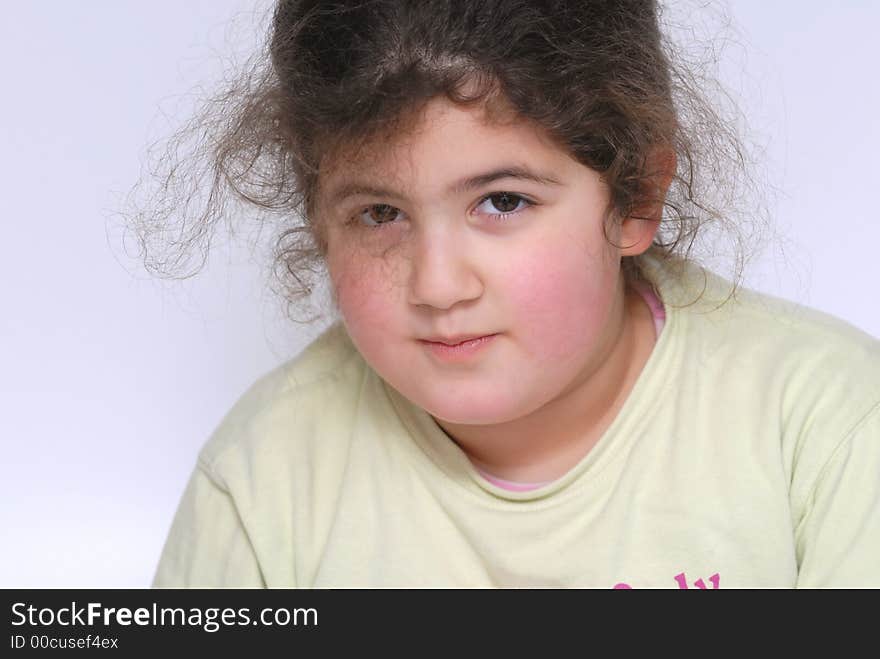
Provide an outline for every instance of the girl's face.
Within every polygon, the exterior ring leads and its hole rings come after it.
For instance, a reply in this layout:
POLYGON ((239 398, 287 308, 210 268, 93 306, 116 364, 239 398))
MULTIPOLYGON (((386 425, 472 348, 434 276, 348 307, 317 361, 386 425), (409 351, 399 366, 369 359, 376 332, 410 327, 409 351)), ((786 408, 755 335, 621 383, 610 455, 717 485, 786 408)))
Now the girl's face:
MULTIPOLYGON (((486 123, 480 110, 463 108, 443 99, 431 100, 416 130, 403 139, 375 144, 322 178, 319 212, 327 230, 327 261, 336 302, 350 337, 365 359, 386 382, 437 419, 453 424, 485 425, 510 422, 533 412, 584 383, 605 359, 621 329, 624 291, 619 267, 621 254, 644 252, 651 238, 628 251, 610 246, 602 231, 610 195, 599 174, 575 161, 536 128, 521 120, 503 125, 486 123), (466 358, 453 359, 439 355, 425 339, 494 334, 493 338, 466 358)), ((608 234, 616 244, 632 244, 634 235, 618 228, 608 234)))

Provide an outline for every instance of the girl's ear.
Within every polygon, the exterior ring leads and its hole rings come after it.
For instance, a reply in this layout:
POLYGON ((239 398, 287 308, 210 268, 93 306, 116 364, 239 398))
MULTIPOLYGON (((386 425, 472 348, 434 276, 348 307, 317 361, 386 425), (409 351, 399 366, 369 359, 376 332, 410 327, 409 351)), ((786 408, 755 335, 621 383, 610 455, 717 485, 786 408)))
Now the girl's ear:
POLYGON ((666 195, 676 170, 677 162, 675 151, 670 146, 655 146, 649 153, 645 162, 645 176, 643 180, 642 200, 635 206, 629 216, 623 219, 621 226, 621 256, 633 256, 641 254, 649 248, 659 227, 666 195))

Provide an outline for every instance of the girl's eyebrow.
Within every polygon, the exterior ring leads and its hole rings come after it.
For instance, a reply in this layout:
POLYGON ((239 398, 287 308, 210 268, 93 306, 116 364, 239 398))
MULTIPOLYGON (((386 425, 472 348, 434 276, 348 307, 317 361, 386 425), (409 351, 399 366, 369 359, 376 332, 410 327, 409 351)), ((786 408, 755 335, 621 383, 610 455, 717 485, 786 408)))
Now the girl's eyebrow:
MULTIPOLYGON (((563 185, 560 181, 544 173, 535 172, 523 166, 514 165, 502 167, 485 173, 478 174, 461 179, 447 188, 446 195, 450 196, 477 189, 500 179, 510 178, 528 181, 545 185, 563 185)), ((338 203, 350 196, 363 195, 405 199, 404 195, 393 190, 374 186, 368 183, 350 181, 339 184, 327 197, 334 203, 338 203)))

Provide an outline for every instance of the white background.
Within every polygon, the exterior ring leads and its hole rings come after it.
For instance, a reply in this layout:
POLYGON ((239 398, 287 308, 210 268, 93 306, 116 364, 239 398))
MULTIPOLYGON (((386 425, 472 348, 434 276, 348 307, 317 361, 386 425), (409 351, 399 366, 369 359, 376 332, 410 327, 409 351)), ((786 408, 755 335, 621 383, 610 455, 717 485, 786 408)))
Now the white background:
MULTIPOLYGON (((0 262, 0 439, 4 453, 0 465, 0 586, 148 586, 180 495, 199 448, 233 402, 260 375, 298 352, 318 331, 284 323, 278 300, 267 293, 261 265, 242 250, 219 244, 202 276, 184 283, 154 281, 126 257, 112 228, 112 210, 137 178, 145 147, 184 118, 199 84, 217 80, 231 49, 255 48, 267 2, 236 0, 121 2, 55 2, 5 3, 0 31, 3 92, 0 107, 0 163, 2 251, 0 262)), ((747 275, 745 284, 832 313, 880 337, 878 298, 880 224, 874 201, 878 178, 878 80, 880 2, 738 1, 727 10, 734 22, 722 58, 723 76, 752 121, 754 139, 766 149, 766 180, 775 187, 771 209, 785 242, 769 246, 747 275)), ((697 10, 683 12, 699 24, 717 20, 697 10)))

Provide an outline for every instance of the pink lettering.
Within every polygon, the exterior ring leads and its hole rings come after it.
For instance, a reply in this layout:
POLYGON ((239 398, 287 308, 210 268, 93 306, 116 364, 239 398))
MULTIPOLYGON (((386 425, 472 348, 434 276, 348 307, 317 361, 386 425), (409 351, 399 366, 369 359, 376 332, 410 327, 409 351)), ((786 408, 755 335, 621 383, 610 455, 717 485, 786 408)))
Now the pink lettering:
MULTIPOLYGON (((679 589, 689 589, 687 578, 684 571, 674 576, 679 589)), ((712 589, 719 589, 720 585, 720 576, 718 572, 707 578, 712 585, 712 589)), ((709 589, 702 578, 698 578, 693 584, 696 589, 709 589)), ((630 589, 634 588, 630 584, 623 582, 619 582, 613 586, 613 589, 630 589)))
MULTIPOLYGON (((688 589, 687 579, 684 572, 682 572, 674 576, 674 578, 678 585, 679 589, 688 589)), ((709 577, 709 581, 712 583, 713 589, 719 589, 720 583, 720 576, 718 572, 709 577)), ((706 583, 702 578, 699 578, 694 582, 694 586, 699 589, 708 589, 706 583)))

